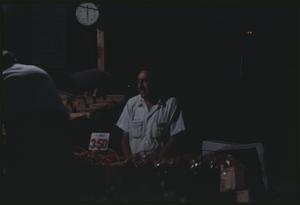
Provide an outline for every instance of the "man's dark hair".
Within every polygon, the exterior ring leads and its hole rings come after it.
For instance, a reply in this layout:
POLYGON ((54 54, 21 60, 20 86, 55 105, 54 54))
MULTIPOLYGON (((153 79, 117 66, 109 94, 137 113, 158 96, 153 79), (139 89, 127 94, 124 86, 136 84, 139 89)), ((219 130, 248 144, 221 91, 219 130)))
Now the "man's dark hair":
POLYGON ((139 67, 138 73, 139 73, 143 71, 147 71, 150 75, 151 80, 155 81, 160 80, 161 74, 158 69, 153 67, 149 65, 143 65, 139 67))
POLYGON ((5 50, 3 51, 2 52, 2 60, 3 64, 2 65, 4 68, 5 69, 12 66, 13 65, 17 62, 17 61, 16 57, 14 53, 10 51, 5 50))

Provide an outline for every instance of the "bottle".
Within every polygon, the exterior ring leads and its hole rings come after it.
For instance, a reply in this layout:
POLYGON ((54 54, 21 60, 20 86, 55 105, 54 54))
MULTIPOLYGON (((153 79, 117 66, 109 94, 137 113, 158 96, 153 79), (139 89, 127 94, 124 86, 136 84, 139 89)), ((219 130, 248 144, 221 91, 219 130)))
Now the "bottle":
POLYGON ((236 181, 235 170, 235 166, 234 168, 235 161, 232 155, 231 154, 227 154, 224 159, 223 163, 220 166, 220 192, 227 192, 232 191, 236 189, 236 181))

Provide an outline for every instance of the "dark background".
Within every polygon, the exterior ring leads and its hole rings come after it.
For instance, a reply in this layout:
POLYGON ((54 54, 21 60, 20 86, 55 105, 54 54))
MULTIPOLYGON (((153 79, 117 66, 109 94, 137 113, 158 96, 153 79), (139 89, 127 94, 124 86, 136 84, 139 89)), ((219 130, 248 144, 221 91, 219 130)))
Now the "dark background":
MULTIPOLYGON (((199 150, 202 139, 219 139, 245 143, 252 142, 260 142, 264 143, 267 168, 270 175, 295 179, 298 172, 298 97, 298 43, 299 9, 298 4, 285 3, 253 4, 210 4, 191 2, 185 3, 181 2, 173 3, 164 1, 159 3, 151 2, 138 3, 104 2, 103 7, 104 15, 99 23, 101 28, 105 33, 105 69, 113 75, 114 83, 111 89, 111 94, 126 94, 135 77, 137 67, 141 64, 150 64, 160 69, 167 76, 165 81, 170 88, 170 92, 177 96, 182 105, 188 131, 185 142, 186 150, 199 150), (253 31, 252 35, 246 35, 246 31, 253 31)), ((66 77, 68 74, 96 67, 96 25, 89 27, 81 26, 75 19, 75 4, 2 4, 3 16, 3 48, 14 51, 22 63, 36 64, 47 70, 53 77, 60 89, 68 88, 66 77)))
POLYGON ((184 4, 180 3, 118 4, 105 6, 106 64, 112 73, 122 76, 134 76, 134 68, 141 64, 150 62, 169 75, 166 81, 171 83, 173 78, 173 92, 181 100, 188 129, 189 142, 186 142, 186 149, 197 150, 202 139, 218 139, 239 142, 260 142, 264 144, 267 167, 269 174, 284 178, 294 178, 298 172, 298 155, 297 148, 299 144, 297 131, 298 115, 298 45, 299 7, 295 4, 249 4, 245 5, 235 4, 202 4, 189 2, 184 4), (252 31, 253 35, 247 36, 246 31, 252 31), (241 55, 244 61, 241 65, 241 55))

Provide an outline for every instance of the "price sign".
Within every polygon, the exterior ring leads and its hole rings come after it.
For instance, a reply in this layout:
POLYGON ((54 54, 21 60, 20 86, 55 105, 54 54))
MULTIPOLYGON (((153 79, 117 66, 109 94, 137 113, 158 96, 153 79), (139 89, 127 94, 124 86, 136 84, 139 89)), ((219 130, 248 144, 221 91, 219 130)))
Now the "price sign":
POLYGON ((110 134, 109 133, 97 132, 93 132, 91 135, 89 147, 89 150, 97 150, 106 151, 108 148, 109 142, 109 138, 110 134))

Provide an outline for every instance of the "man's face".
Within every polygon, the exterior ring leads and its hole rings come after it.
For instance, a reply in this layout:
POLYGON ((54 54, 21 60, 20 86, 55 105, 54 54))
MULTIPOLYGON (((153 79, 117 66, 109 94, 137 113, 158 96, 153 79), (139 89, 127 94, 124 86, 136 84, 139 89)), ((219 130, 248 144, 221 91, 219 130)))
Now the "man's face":
POLYGON ((138 74, 137 79, 137 84, 138 90, 141 96, 144 98, 149 96, 151 91, 150 86, 150 81, 149 72, 147 71, 142 71, 138 74))

